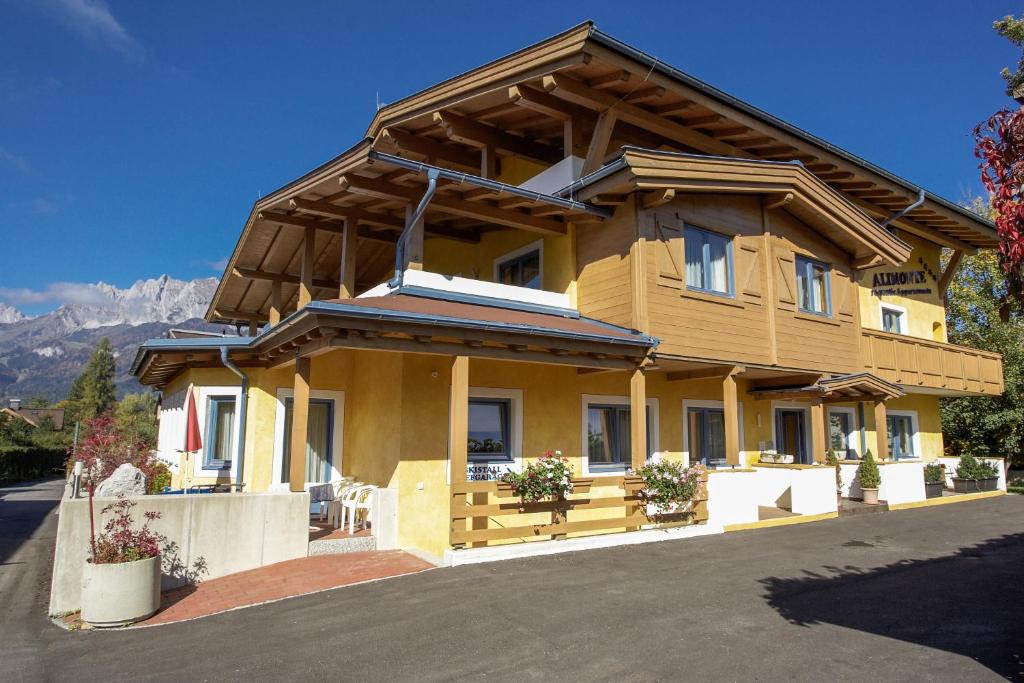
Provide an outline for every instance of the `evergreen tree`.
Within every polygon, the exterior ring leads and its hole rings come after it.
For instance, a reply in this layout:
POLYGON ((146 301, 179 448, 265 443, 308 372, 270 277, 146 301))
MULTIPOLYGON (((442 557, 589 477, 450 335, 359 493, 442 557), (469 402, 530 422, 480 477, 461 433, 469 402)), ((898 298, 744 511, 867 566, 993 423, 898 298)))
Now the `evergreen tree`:
POLYGON ((97 343, 85 368, 72 385, 68 398, 69 407, 75 420, 90 420, 112 408, 116 400, 116 390, 114 384, 116 366, 112 348, 108 339, 104 337, 97 343))
POLYGON ((156 396, 150 392, 135 394, 127 394, 117 404, 115 410, 115 419, 118 430, 143 444, 149 448, 155 448, 157 437, 156 410, 156 396))

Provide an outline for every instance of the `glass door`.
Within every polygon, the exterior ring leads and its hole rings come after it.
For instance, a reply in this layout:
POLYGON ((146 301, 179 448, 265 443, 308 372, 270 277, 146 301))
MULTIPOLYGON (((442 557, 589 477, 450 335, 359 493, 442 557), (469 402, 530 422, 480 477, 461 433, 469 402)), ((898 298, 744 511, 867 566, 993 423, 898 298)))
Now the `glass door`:
POLYGON ((687 425, 689 460, 691 464, 701 463, 709 467, 722 466, 726 465, 724 410, 712 408, 687 408, 687 425))
POLYGON ((856 459, 856 453, 851 440, 852 432, 852 422, 850 413, 843 411, 829 411, 829 445, 838 458, 856 459))
MULTIPOLYGON (((330 481, 332 466, 333 418, 333 401, 321 399, 309 399, 305 472, 306 483, 324 483, 330 481)), ((286 399, 282 451, 282 461, 281 482, 287 484, 290 480, 291 440, 291 430, 293 410, 293 399, 286 399)))
POLYGON ((783 454, 794 455, 794 463, 810 464, 810 459, 806 446, 805 409, 791 409, 777 408, 776 413, 776 449, 778 453, 783 454))

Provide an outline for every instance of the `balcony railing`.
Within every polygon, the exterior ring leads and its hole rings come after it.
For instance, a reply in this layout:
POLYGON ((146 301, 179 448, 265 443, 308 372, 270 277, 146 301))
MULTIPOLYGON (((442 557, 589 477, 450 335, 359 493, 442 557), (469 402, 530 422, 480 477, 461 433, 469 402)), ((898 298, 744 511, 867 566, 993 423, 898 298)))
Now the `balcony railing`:
POLYGON ((865 370, 885 380, 910 387, 917 387, 985 395, 999 395, 1004 389, 1002 358, 1000 354, 966 347, 880 331, 864 329, 862 333, 861 356, 865 370))

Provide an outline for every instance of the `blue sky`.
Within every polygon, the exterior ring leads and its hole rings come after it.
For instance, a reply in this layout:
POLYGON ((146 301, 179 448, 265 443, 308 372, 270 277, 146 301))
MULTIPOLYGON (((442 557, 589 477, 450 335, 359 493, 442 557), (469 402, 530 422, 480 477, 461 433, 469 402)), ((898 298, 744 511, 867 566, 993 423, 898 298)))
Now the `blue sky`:
POLYGON ((378 100, 391 101, 591 18, 608 33, 745 100, 955 201, 980 192, 969 129, 1007 103, 998 70, 1016 63, 1016 50, 991 30, 992 20, 1023 9, 1010 2, 791 2, 667 3, 447 2, 178 2, 170 3, 87 0, 0 0, 0 299, 35 314, 73 298, 76 283, 103 280, 120 286, 165 273, 181 278, 218 275, 255 200, 353 144, 364 132, 378 100))

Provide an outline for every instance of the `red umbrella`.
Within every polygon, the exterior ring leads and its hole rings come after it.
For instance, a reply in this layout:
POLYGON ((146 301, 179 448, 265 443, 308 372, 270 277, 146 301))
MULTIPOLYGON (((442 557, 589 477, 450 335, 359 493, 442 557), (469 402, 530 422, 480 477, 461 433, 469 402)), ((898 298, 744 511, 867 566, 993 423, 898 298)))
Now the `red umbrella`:
POLYGON ((186 428, 186 438, 185 449, 186 453, 190 453, 198 451, 202 448, 202 444, 194 396, 194 392, 190 391, 189 395, 188 410, 186 428))

